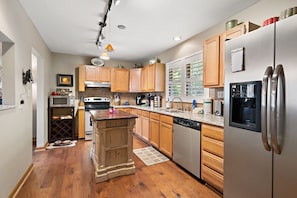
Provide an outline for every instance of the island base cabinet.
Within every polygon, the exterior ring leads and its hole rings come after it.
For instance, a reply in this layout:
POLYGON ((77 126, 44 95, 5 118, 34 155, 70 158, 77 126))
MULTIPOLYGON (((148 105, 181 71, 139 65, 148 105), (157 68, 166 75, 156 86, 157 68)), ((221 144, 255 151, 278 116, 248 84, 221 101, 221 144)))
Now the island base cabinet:
POLYGON ((94 131, 93 136, 93 146, 91 150, 91 157, 92 157, 95 169, 96 183, 102 182, 112 178, 125 175, 129 175, 135 173, 135 166, 133 160, 133 140, 132 138, 133 128, 135 124, 135 118, 131 119, 113 120, 109 120, 95 121, 93 128, 94 131))

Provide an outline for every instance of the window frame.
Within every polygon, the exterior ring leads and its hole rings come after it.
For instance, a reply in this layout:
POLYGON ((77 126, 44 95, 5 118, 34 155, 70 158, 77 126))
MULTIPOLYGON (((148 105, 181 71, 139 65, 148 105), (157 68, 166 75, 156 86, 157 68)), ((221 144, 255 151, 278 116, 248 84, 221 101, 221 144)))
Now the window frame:
POLYGON ((201 85, 203 86, 203 51, 201 50, 195 53, 166 63, 166 92, 165 94, 167 102, 168 98, 171 102, 174 97, 179 97, 181 98, 183 102, 191 102, 195 100, 199 103, 203 103, 203 98, 207 97, 209 94, 209 89, 203 87, 203 93, 202 95, 198 96, 187 96, 186 93, 186 85, 188 81, 189 83, 189 78, 186 77, 187 64, 191 64, 199 62, 202 63, 202 74, 199 76, 200 78, 201 85), (181 68, 181 94, 177 96, 169 96, 169 70, 172 68, 181 68))

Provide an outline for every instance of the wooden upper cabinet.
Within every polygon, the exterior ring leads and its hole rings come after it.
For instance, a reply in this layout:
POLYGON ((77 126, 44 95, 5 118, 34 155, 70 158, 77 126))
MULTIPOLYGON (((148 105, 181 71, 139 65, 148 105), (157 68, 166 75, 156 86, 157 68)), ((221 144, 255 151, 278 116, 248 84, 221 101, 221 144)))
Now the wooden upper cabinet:
POLYGON ((110 82, 111 80, 111 68, 109 67, 103 67, 88 65, 79 65, 79 91, 85 91, 85 83, 86 81, 93 82, 110 82))
POLYGON ((111 78, 111 68, 109 67, 103 67, 87 65, 84 65, 85 73, 85 81, 100 82, 110 82, 111 78))
POLYGON ((130 87, 129 91, 132 92, 141 92, 142 90, 142 68, 138 68, 136 69, 130 69, 130 75, 129 79, 130 77, 129 84, 130 82, 130 87))
POLYGON ((226 36, 227 41, 228 39, 232 39, 240 36, 247 33, 259 28, 260 26, 257 25, 250 22, 247 22, 243 23, 231 29, 226 31, 226 33, 225 31, 226 36))
POLYGON ((99 80, 99 74, 98 67, 94 66, 92 66, 86 65, 85 68, 85 81, 91 81, 98 82, 99 80))
POLYGON ((98 73, 99 80, 98 78, 99 82, 111 82, 111 68, 109 67, 98 67, 98 72, 99 74, 98 73))
POLYGON ((112 68, 111 73, 111 92, 129 92, 129 69, 116 68, 112 68))
POLYGON ((156 74, 155 70, 156 66, 155 68, 155 64, 152 64, 148 66, 148 74, 147 78, 148 82, 148 88, 149 92, 151 90, 155 90, 155 72, 156 74))
POLYGON ((144 67, 142 71, 143 72, 142 79, 142 90, 148 92, 161 92, 165 91, 165 64, 159 63, 155 63, 144 67))
POLYGON ((141 81, 142 79, 141 83, 142 81, 142 91, 147 91, 148 89, 148 66, 146 66, 142 68, 142 73, 141 77, 142 75, 141 81))
POLYGON ((204 41, 204 68, 203 72, 204 72, 203 78, 204 86, 207 87, 224 87, 224 71, 225 41, 231 39, 235 38, 261 27, 257 25, 250 22, 246 22, 239 25, 227 31, 215 36, 208 39, 204 41))
POLYGON ((204 66, 203 73, 203 82, 205 87, 219 86, 219 82, 220 60, 220 37, 221 36, 217 35, 204 41, 204 63, 203 68, 204 66))

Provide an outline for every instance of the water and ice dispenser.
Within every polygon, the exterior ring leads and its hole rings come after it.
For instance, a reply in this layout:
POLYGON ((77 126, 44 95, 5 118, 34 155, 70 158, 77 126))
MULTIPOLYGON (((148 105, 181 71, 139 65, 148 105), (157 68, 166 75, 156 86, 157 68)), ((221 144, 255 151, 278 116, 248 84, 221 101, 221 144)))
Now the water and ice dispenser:
POLYGON ((260 132, 261 130, 261 91, 262 81, 253 81, 251 82, 230 83, 230 100, 229 125, 235 127, 241 128, 253 131, 260 132))

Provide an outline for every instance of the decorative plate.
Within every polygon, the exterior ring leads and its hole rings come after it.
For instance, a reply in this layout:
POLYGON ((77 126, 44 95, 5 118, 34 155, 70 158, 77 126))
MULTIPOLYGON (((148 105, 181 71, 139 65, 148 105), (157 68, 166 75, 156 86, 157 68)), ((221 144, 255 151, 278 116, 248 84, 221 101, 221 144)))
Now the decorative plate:
POLYGON ((96 66, 104 66, 104 61, 102 59, 98 58, 92 58, 91 61, 92 64, 96 66))

